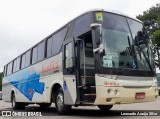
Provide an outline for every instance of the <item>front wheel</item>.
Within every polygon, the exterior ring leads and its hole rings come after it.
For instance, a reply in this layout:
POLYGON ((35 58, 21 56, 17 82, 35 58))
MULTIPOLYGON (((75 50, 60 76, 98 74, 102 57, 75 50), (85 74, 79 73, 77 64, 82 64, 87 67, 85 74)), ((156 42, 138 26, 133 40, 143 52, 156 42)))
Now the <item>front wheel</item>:
POLYGON ((105 111, 111 110, 110 109, 114 106, 112 105, 98 105, 98 108, 102 111, 104 112, 105 111))
POLYGON ((57 92, 55 100, 55 104, 57 112, 60 114, 66 114, 71 110, 71 106, 69 105, 65 105, 64 102, 64 97, 63 90, 60 88, 57 92))

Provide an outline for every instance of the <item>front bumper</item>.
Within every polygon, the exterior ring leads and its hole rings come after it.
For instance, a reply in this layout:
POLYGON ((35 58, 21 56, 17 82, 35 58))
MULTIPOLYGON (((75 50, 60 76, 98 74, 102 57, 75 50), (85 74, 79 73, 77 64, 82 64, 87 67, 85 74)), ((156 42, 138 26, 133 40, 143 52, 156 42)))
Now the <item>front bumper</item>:
POLYGON ((100 86, 96 86, 96 99, 94 103, 94 105, 110 105, 119 104, 136 103, 147 102, 151 101, 155 101, 157 99, 158 95, 158 88, 156 87, 135 88, 131 87, 112 87, 100 86), (143 99, 135 99, 135 94, 138 93, 143 93, 141 92, 145 93, 145 98, 143 99), (114 92, 109 93, 107 92, 109 88, 110 89, 114 92), (114 90, 118 90, 118 93, 116 94, 115 95, 114 90))

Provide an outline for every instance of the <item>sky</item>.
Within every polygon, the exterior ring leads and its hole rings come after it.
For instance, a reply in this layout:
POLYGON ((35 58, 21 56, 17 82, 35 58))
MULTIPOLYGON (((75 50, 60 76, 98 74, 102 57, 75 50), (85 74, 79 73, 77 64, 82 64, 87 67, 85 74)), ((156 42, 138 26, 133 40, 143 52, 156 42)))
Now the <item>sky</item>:
POLYGON ((91 9, 101 8, 102 9, 119 11, 130 16, 135 17, 140 14, 147 10, 151 7, 156 5, 156 3, 160 3, 160 1, 158 0, 0 0, 0 72, 4 71, 3 70, 3 66, 19 55, 24 52, 35 44, 40 41, 59 28, 80 14, 91 9))

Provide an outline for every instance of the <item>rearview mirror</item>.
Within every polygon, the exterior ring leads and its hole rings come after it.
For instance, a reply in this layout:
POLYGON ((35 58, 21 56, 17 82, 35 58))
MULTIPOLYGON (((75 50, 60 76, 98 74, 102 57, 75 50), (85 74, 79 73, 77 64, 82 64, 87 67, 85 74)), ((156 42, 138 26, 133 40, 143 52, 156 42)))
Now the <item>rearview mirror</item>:
POLYGON ((147 44, 147 38, 145 34, 141 31, 138 31, 137 36, 136 36, 134 41, 136 46, 138 46, 143 44, 147 44))
POLYGON ((102 25, 98 23, 93 23, 90 25, 91 29, 93 29, 95 32, 95 38, 96 48, 99 47, 100 43, 101 45, 102 35, 102 25))

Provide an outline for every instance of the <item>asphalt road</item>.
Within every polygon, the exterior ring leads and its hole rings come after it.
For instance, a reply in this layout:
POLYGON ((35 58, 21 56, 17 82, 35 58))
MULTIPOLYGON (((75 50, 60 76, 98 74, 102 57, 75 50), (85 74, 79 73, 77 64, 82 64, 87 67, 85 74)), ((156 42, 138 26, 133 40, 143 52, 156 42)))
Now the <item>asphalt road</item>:
MULTIPOLYGON (((160 96, 157 100, 157 101, 152 102, 138 103, 132 104, 114 105, 114 106, 109 112, 103 113, 96 107, 73 107, 71 112, 69 115, 61 116, 58 115, 55 109, 54 104, 49 108, 45 110, 41 110, 38 105, 30 105, 25 108, 25 110, 20 110, 17 112, 41 112, 42 116, 40 117, 24 117, 22 118, 29 119, 35 118, 42 119, 47 119, 51 118, 60 119, 66 118, 64 119, 70 119, 74 118, 78 119, 82 118, 87 119, 99 118, 112 119, 150 119, 159 119, 160 117, 160 96), (129 114, 133 116, 126 116, 126 114, 129 114), (140 115, 140 114, 144 116, 138 116, 137 116, 138 114, 140 115), (159 114, 159 116, 154 116, 157 114, 159 114), (151 116, 148 116, 146 115, 150 115, 151 116)), ((7 103, 3 101, 0 101, 0 111, 1 109, 0 114, 2 113, 1 111, 7 110, 8 111, 13 111, 11 107, 11 103, 7 103)), ((1 115, 0 119, 8 119, 12 118, 17 119, 15 118, 20 119, 23 117, 2 117, 1 115)))

